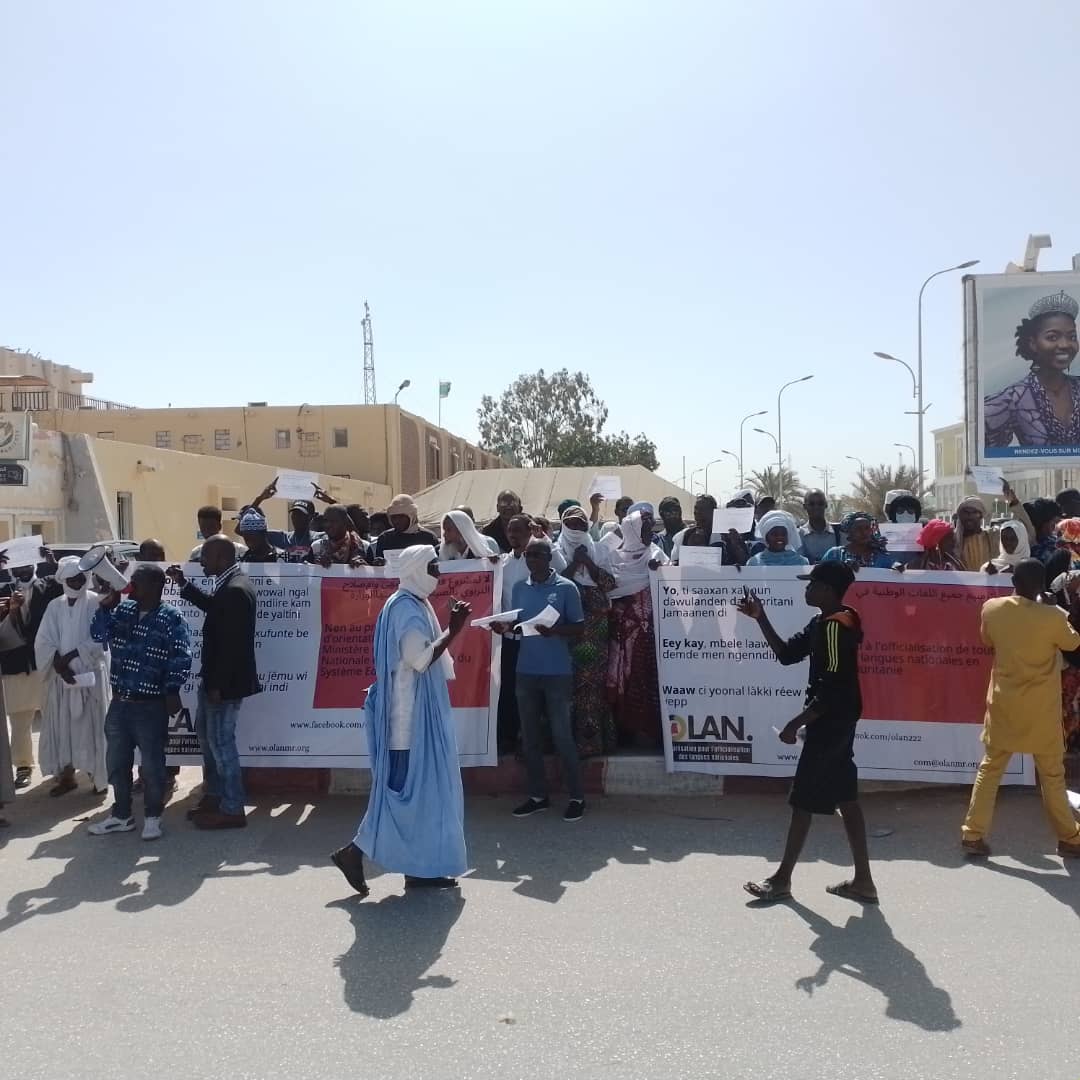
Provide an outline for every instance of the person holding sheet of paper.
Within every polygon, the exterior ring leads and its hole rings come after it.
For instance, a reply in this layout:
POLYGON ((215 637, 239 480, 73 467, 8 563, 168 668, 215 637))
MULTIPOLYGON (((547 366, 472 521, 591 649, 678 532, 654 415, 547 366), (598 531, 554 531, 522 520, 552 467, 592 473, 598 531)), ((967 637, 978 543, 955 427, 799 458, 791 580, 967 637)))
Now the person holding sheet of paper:
POLYGON ((529 576, 513 586, 512 607, 521 611, 515 628, 498 622, 490 627, 494 633, 512 633, 521 640, 517 659, 516 690, 528 784, 528 799, 513 811, 515 817, 526 817, 550 808, 543 756, 544 734, 543 720, 546 716, 554 745, 562 760, 564 782, 570 798, 563 818, 570 823, 582 819, 585 809, 579 757, 572 730, 573 668, 570 645, 581 638, 584 627, 584 615, 578 587, 552 569, 552 543, 534 537, 528 544, 525 553, 529 576), (531 624, 536 632, 522 633, 522 626, 531 624))
POLYGON ((60 560, 55 578, 63 588, 63 595, 53 600, 45 611, 35 639, 35 657, 38 669, 45 672, 44 699, 39 751, 42 773, 58 778, 49 795, 60 796, 77 789, 76 769, 87 773, 95 794, 106 795, 107 783, 105 719, 111 697, 105 649, 92 637, 91 628, 101 597, 89 591, 86 575, 79 570, 79 559, 71 555, 60 560), (93 673, 93 685, 76 685, 75 675, 93 673))
MULTIPOLYGON (((896 489, 887 492, 884 499, 883 510, 889 523, 901 525, 914 525, 919 522, 922 516, 922 503, 910 490, 896 489)), ((899 563, 908 566, 915 566, 922 557, 924 551, 910 539, 897 540, 889 537, 889 554, 895 564, 899 563)))
MULTIPOLYGON (((312 501, 304 499, 292 501, 289 506, 289 516, 292 527, 291 531, 271 530, 267 533, 267 540, 273 547, 283 550, 286 556, 285 561, 292 563, 302 563, 308 560, 313 542, 324 534, 311 528, 315 514, 315 507, 312 501)), ((276 477, 246 509, 259 511, 263 502, 276 496, 277 492, 277 482, 276 477)), ((193 554, 192 561, 199 561, 193 554)))
POLYGON ((447 649, 469 623, 470 604, 453 601, 447 630, 442 630, 429 599, 440 581, 437 554, 432 546, 416 545, 403 550, 398 563, 399 585, 379 614, 374 631, 375 684, 368 690, 364 710, 372 783, 366 811, 353 840, 329 856, 351 886, 363 898, 369 891, 364 870, 364 855, 388 871, 405 875, 406 888, 448 889, 457 887, 457 877, 467 869, 463 793, 455 727, 447 685, 454 677, 453 659, 447 649))
POLYGON ((653 519, 634 512, 623 520, 621 544, 612 552, 611 567, 617 585, 609 595, 612 602, 607 688, 620 743, 656 750, 662 743, 659 714, 659 690, 654 631, 650 573, 669 561, 661 549, 652 542, 653 519))
MULTIPOLYGON (((695 502, 693 510, 694 524, 675 537, 672 543, 671 560, 677 566, 682 547, 713 547, 722 551, 721 562, 727 565, 745 565, 750 555, 743 537, 733 528, 722 538, 713 533, 713 516, 717 508, 717 501, 710 495, 702 495, 695 502)), ((736 506, 734 499, 727 507, 738 509, 745 508, 741 502, 736 506)))
MULTIPOLYGON (((982 499, 974 496, 963 499, 957 507, 956 518, 958 529, 959 554, 966 570, 977 571, 988 562, 1000 555, 1000 533, 998 528, 984 528, 987 509, 982 499)), ((1025 510, 1008 482, 1003 482, 1003 494, 1009 506, 1013 519, 1022 523, 1027 531, 1029 542, 1034 543, 1036 539, 1035 530, 1025 510)))

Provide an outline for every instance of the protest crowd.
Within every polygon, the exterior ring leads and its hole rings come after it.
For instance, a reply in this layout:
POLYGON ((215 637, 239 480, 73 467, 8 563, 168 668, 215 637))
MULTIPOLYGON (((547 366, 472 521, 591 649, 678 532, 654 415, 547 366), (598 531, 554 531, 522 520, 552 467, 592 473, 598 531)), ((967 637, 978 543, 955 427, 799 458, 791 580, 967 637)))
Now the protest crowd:
POLYGON ((32 783, 32 722, 42 716, 36 763, 56 799, 86 783, 102 799, 112 788, 112 807, 87 829, 95 837, 136 829, 132 798, 143 796, 143 839, 158 839, 178 770, 166 766, 168 724, 193 669, 191 630, 180 610, 162 599, 168 579, 204 614, 196 725, 203 758, 202 797, 187 816, 199 830, 242 828, 246 824, 244 782, 235 738, 240 704, 261 691, 255 651, 257 597, 246 573, 254 566, 283 562, 352 567, 386 566, 400 581, 374 628, 375 681, 364 706, 374 784, 357 837, 331 856, 354 889, 365 895, 364 855, 420 886, 451 887, 466 868, 461 781, 446 685, 453 672, 449 646, 470 620, 469 604, 453 602, 448 626, 441 627, 428 601, 443 565, 468 558, 502 563, 502 591, 489 630, 501 637, 498 751, 523 758, 528 786, 514 816, 527 817, 550 808, 544 758, 551 747, 561 760, 568 823, 585 815, 581 760, 629 750, 656 752, 663 746, 650 576, 703 547, 720 566, 804 566, 808 604, 821 612, 802 633, 786 642, 773 630, 759 600, 748 590, 737 609, 757 623, 780 663, 811 662, 806 707, 779 735, 787 743, 807 731, 791 797, 793 817, 783 861, 772 878, 745 886, 759 900, 783 899, 813 814, 841 813, 851 843, 856 876, 836 888, 857 899, 875 903, 851 744, 860 714, 858 613, 843 603, 845 590, 862 568, 1011 575, 1015 593, 986 602, 981 634, 996 656, 981 763, 961 841, 969 856, 985 855, 996 788, 1012 753, 1033 753, 1060 855, 1080 856, 1080 831, 1066 798, 1063 754, 1080 748, 1080 491, 1021 504, 1005 484, 1010 519, 995 525, 980 498, 964 498, 950 519, 925 518, 920 500, 910 491, 889 491, 879 517, 857 511, 832 522, 825 493, 811 489, 803 498, 804 521, 747 489, 724 503, 702 494, 689 509, 670 497, 655 506, 621 497, 607 520, 603 497, 559 502, 556 522, 526 511, 515 492, 502 491, 486 525, 465 505, 446 513, 436 534, 421 527, 413 498, 401 494, 380 512, 337 503, 323 490, 289 505, 290 530, 271 530, 261 505, 276 494, 272 483, 235 520, 235 538, 224 533, 222 510, 207 505, 196 512, 202 542, 191 552, 168 552, 148 538, 131 564, 117 566, 127 585, 73 556, 56 559, 44 548, 36 565, 6 565, 0 612, 0 667, 7 720, 0 736, 0 807, 32 783), (743 511, 746 528, 716 531, 722 511, 743 511), (181 563, 201 563, 206 586, 187 580, 181 563), (906 546, 889 544, 889 525, 908 525, 906 546))

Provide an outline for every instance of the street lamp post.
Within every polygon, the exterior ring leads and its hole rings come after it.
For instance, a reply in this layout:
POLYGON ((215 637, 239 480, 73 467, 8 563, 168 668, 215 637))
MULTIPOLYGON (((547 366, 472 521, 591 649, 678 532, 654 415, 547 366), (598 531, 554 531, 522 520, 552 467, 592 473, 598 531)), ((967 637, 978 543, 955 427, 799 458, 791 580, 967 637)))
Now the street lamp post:
MULTIPOLYGON (((722 458, 720 459, 714 459, 708 463, 704 468, 705 475, 704 486, 705 493, 710 493, 708 474, 709 467, 713 464, 721 462, 722 458)), ((726 453, 726 451, 722 451, 722 453, 726 453)))
POLYGON ((782 487, 781 480, 783 467, 782 454, 782 433, 781 400, 784 390, 793 385, 807 381, 815 377, 811 374, 791 381, 783 385, 780 389, 777 396, 777 434, 776 438, 777 446, 778 472, 778 483, 782 487))
MULTIPOLYGON (((979 263, 977 259, 963 262, 932 273, 923 282, 918 293, 917 316, 917 372, 912 372, 916 402, 917 428, 916 482, 920 489, 923 483, 924 463, 924 417, 929 406, 924 407, 923 398, 924 393, 923 364, 923 297, 926 288, 932 280, 947 273, 971 268, 979 263)), ((874 353, 880 358, 894 360, 898 358, 882 353, 874 353)), ((904 366, 912 370, 905 362, 904 366)))
POLYGON ((779 446, 777 437, 767 430, 759 428, 754 428, 753 430, 770 438, 773 442, 776 452, 779 453, 779 446))
POLYGON ((917 457, 915 448, 908 444, 898 442, 894 442, 894 446, 898 448, 910 450, 912 454, 913 464, 913 468, 917 468, 917 457))
POLYGON ((832 473, 832 469, 828 467, 815 466, 811 466, 815 471, 819 472, 822 478, 824 491, 827 499, 830 493, 830 478, 832 473))
POLYGON ((394 404, 398 404, 398 397, 400 393, 411 385, 411 380, 407 378, 402 381, 394 395, 394 404))
POLYGON ((691 494, 694 494, 694 479, 697 474, 702 472, 708 466, 696 469, 691 472, 690 481, 690 490, 691 494))
POLYGON ((857 463, 861 471, 865 472, 866 467, 864 461, 860 458, 856 456, 848 454, 850 455, 845 455, 846 459, 854 461, 857 463))
POLYGON ((762 410, 745 416, 740 422, 738 459, 739 463, 739 488, 742 489, 745 483, 743 470, 744 452, 743 436, 744 426, 747 420, 758 416, 767 415, 767 410, 762 410))

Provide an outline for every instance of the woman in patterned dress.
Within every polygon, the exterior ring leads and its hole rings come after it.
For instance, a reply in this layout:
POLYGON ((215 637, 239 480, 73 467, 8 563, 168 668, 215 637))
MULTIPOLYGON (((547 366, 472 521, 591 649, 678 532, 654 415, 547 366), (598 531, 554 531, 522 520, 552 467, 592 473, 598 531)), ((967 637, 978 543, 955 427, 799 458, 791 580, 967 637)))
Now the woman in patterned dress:
POLYGON ((589 534, 589 519, 581 506, 570 506, 561 516, 562 527, 556 545, 566 559, 568 569, 563 573, 577 584, 581 596, 585 619, 583 635, 571 648, 574 665, 574 732, 580 757, 588 757, 611 753, 616 747, 616 735, 606 688, 610 629, 609 622, 610 602, 607 595, 615 588, 615 579, 610 570, 609 545, 596 543, 589 534))
POLYGON ((1032 366, 1027 377, 984 399, 984 432, 986 447, 1006 447, 1014 441, 1021 446, 1080 447, 1080 378, 1068 375, 1068 371, 1078 352, 1076 321, 1080 306, 1074 298, 1062 291, 1037 301, 1015 331, 1016 354, 1032 366))

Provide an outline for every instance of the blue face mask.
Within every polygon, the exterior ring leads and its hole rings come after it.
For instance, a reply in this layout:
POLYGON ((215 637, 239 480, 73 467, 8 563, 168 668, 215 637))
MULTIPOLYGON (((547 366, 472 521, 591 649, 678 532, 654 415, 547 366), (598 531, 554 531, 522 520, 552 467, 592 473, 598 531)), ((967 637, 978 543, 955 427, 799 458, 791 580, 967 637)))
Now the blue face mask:
POLYGON ((910 511, 902 511, 896 513, 896 523, 914 523, 917 521, 917 517, 915 513, 910 511))

